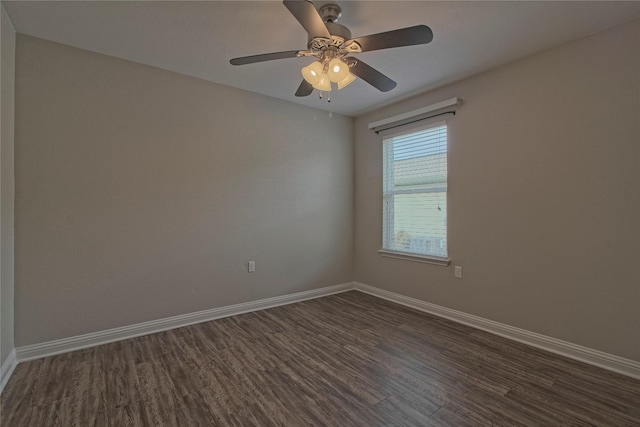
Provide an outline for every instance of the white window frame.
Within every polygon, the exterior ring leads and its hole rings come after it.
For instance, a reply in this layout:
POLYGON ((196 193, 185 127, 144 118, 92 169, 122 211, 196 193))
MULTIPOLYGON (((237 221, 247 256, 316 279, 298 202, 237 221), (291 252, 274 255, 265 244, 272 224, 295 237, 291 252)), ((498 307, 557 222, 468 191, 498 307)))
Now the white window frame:
MULTIPOLYGON (((447 193, 447 185, 425 189, 394 190, 388 187, 394 183, 386 182, 383 178, 383 201, 382 248, 378 252, 383 256, 421 262, 425 263, 445 266, 450 264, 450 257, 441 257, 410 252, 402 252, 390 248, 389 242, 393 241, 394 228, 387 225, 393 223, 394 207, 391 201, 395 195, 402 194, 420 194, 438 192, 443 192, 447 193)), ((446 121, 440 120, 434 120, 422 124, 410 126, 403 126, 401 131, 392 132, 388 132, 383 139, 383 153, 387 152, 386 146, 392 143, 392 138, 398 136, 421 132, 430 128, 441 126, 447 126, 446 121)), ((384 156, 383 161, 383 176, 393 176, 393 162, 384 156)), ((447 153, 448 151, 448 133, 447 135, 447 153)), ((447 236, 448 236, 448 229, 444 229, 447 236)))

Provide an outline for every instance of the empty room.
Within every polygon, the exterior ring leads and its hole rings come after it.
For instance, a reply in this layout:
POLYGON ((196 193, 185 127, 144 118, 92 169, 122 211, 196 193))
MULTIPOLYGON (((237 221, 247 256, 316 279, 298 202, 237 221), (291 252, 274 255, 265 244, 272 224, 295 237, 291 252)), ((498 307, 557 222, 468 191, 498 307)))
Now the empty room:
POLYGON ((163 1, 0 1, 0 59, 0 426, 640 426, 640 1, 163 1))

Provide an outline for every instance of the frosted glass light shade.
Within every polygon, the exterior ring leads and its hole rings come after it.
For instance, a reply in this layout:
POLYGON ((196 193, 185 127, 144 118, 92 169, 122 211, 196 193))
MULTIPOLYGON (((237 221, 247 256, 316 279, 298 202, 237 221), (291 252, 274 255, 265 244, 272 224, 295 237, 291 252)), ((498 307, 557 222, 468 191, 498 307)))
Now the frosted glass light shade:
POLYGON ((320 75, 320 79, 319 80, 316 84, 312 84, 313 88, 314 88, 321 91, 330 92, 331 90, 331 82, 328 76, 328 75, 324 73, 320 75))
POLYGON ((337 81, 338 90, 339 90, 345 87, 354 81, 356 78, 352 73, 348 73, 344 79, 338 82, 337 81))
POLYGON ((309 84, 314 85, 318 84, 322 74, 323 70, 323 66, 320 62, 316 61, 308 66, 302 68, 301 72, 303 77, 309 84))
POLYGON ((349 67, 345 62, 338 58, 334 58, 329 62, 328 73, 329 79, 333 82, 339 82, 343 80, 349 73, 349 67))

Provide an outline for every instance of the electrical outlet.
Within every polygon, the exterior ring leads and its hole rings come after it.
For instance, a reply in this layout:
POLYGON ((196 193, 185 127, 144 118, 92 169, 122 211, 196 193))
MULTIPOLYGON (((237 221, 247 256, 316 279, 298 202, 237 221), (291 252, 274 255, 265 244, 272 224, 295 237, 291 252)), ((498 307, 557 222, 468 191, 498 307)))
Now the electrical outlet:
POLYGON ((248 272, 255 272, 255 261, 249 261, 248 264, 248 272))
POLYGON ((456 278, 462 278, 462 266, 455 266, 454 270, 454 274, 456 278))

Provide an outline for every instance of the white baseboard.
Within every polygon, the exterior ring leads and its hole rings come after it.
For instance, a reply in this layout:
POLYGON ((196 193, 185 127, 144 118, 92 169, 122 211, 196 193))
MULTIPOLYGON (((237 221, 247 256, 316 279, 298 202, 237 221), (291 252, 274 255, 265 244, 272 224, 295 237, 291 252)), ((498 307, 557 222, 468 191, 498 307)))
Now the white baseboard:
POLYGON ((640 380, 640 362, 624 358, 554 338, 497 322, 420 300, 384 290, 361 283, 355 281, 355 289, 362 292, 447 319, 538 348, 615 372, 640 380))
POLYGON ((0 369, 0 393, 3 391, 17 364, 16 355, 16 351, 17 350, 13 349, 8 356, 5 361, 1 364, 0 369))
POLYGON ((235 315, 303 301, 352 290, 356 290, 406 306, 460 323, 557 354, 631 377, 640 379, 640 362, 635 361, 525 330, 388 291, 357 282, 351 282, 343 284, 302 292, 186 314, 73 337, 16 348, 2 365, 0 390, 4 387, 17 363, 136 337, 235 315))
POLYGON ((354 282, 349 282, 343 284, 269 298, 191 313, 140 323, 87 334, 20 347, 16 348, 17 361, 21 362, 82 349, 117 341, 155 333, 230 316, 308 300, 343 292, 354 289, 354 282))

